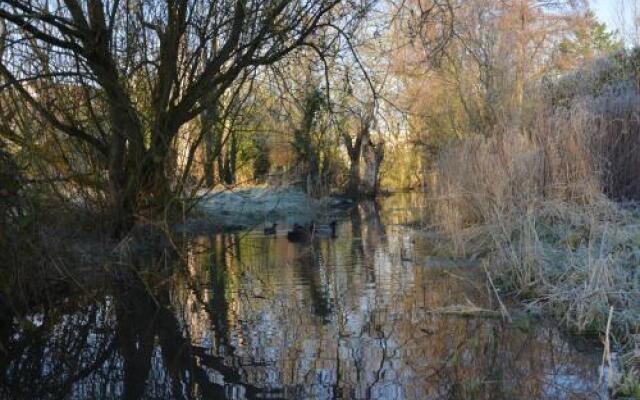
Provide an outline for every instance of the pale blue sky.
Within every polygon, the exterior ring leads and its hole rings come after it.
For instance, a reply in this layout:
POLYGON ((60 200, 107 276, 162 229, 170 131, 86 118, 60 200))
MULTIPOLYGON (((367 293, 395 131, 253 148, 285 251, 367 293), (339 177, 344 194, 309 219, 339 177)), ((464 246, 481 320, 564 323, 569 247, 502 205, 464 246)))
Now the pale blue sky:
POLYGON ((609 30, 618 30, 620 34, 624 34, 625 27, 621 26, 621 14, 624 14, 626 29, 627 30, 626 34, 633 36, 634 32, 632 31, 633 23, 633 14, 634 4, 640 12, 640 0, 590 0, 590 4, 591 8, 599 19, 606 24, 609 30), (621 12, 622 9, 626 9, 626 12, 621 12))
POLYGON ((618 24, 615 10, 617 2, 616 0, 591 0, 591 7, 599 19, 607 25, 611 30, 616 29, 618 24))

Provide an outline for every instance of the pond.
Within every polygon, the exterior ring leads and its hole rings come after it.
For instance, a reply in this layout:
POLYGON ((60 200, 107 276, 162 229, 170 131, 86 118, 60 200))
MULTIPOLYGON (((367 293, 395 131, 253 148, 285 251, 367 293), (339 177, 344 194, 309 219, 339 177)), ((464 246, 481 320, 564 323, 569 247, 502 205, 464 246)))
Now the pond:
POLYGON ((416 228, 427 214, 421 195, 395 195, 375 203, 362 203, 338 221, 337 238, 318 238, 307 244, 290 243, 285 236, 289 221, 282 221, 276 235, 263 235, 262 226, 254 231, 193 237, 179 260, 155 259, 153 265, 115 266, 103 281, 84 289, 76 296, 55 300, 25 318, 1 325, 0 339, 0 396, 7 399, 90 398, 162 399, 203 398, 212 399, 279 398, 306 399, 583 399, 607 398, 597 376, 602 353, 590 341, 569 337, 551 324, 515 313, 510 324, 499 315, 494 297, 477 265, 435 258, 432 236, 416 228))

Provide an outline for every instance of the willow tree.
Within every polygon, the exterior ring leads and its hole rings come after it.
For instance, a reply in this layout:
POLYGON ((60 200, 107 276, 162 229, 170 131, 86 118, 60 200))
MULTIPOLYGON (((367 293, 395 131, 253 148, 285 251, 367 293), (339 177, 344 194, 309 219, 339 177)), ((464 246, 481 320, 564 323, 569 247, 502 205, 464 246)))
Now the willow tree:
POLYGON ((316 33, 341 35, 354 20, 349 13, 353 9, 337 0, 58 0, 1 0, 0 18, 3 22, 0 68, 0 84, 18 94, 26 104, 25 109, 43 119, 55 134, 81 143, 94 151, 101 161, 114 219, 114 233, 123 234, 134 224, 136 213, 143 209, 164 211, 176 188, 175 143, 179 131, 218 101, 219 97, 241 76, 248 71, 275 63, 305 45, 321 51, 313 42, 316 33), (61 86, 72 89, 72 102, 48 95, 61 86))

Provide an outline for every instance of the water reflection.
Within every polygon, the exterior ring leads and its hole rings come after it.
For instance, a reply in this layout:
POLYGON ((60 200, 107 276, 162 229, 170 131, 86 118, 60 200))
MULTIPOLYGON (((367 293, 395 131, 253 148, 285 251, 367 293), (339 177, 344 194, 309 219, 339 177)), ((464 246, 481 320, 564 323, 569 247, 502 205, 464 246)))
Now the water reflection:
POLYGON ((55 303, 0 330, 5 354, 0 356, 0 398, 49 398, 150 398, 231 398, 457 399, 604 398, 597 385, 598 355, 578 352, 568 339, 550 326, 525 320, 509 325, 496 318, 478 318, 437 312, 455 304, 494 308, 485 285, 472 268, 434 266, 429 254, 429 239, 405 225, 410 225, 423 202, 406 196, 387 199, 384 204, 364 203, 338 225, 338 238, 314 241, 311 246, 289 243, 283 233, 266 238, 261 231, 193 238, 183 260, 171 268, 139 266, 121 271, 106 287, 93 289, 85 295, 55 303))

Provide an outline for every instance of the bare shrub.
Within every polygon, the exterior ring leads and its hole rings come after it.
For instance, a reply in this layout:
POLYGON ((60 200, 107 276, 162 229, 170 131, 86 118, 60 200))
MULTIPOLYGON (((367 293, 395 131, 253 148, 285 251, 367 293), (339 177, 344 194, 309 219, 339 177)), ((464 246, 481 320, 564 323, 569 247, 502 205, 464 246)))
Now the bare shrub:
POLYGON ((637 176, 640 169, 640 111, 640 96, 635 89, 627 88, 620 91, 611 91, 601 96, 588 98, 582 101, 580 105, 591 117, 588 121, 590 125, 585 127, 591 141, 590 146, 599 163, 602 174, 602 183, 605 193, 616 200, 640 200, 640 181, 637 176))
POLYGON ((632 344, 640 326, 640 282, 636 271, 640 258, 640 217, 634 207, 623 207, 612 200, 640 200, 640 153, 640 98, 633 79, 617 81, 602 87, 602 71, 598 71, 597 89, 573 93, 569 102, 545 104, 527 127, 497 132, 491 137, 473 136, 451 143, 440 154, 435 167, 438 175, 433 191, 437 200, 434 215, 436 224, 453 239, 454 251, 470 256, 484 256, 483 262, 503 288, 527 301, 530 307, 552 314, 572 330, 605 333, 609 311, 613 307, 613 335, 628 348, 622 359, 626 368, 625 382, 638 381, 638 352, 632 344))
POLYGON ((435 193, 440 200, 437 215, 438 222, 447 231, 454 232, 474 224, 489 222, 494 214, 514 209, 526 209, 544 199, 589 203, 601 196, 601 182, 598 162, 589 148, 589 141, 581 132, 592 124, 582 112, 572 110, 542 117, 537 123, 537 132, 529 135, 516 132, 509 132, 489 138, 475 136, 450 144, 439 156, 437 166, 438 176, 435 193))

